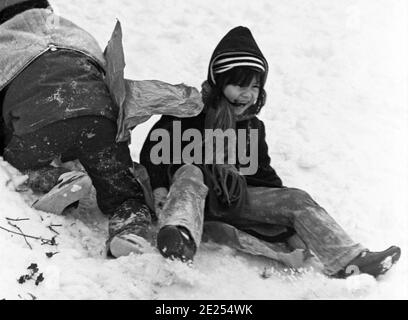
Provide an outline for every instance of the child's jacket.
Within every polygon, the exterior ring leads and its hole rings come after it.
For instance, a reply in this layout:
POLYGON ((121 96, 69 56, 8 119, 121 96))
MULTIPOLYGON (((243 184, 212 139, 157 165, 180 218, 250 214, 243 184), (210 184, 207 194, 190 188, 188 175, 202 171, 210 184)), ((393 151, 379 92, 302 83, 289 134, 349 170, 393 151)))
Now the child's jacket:
MULTIPOLYGON (((181 125, 181 137, 187 129, 198 129, 204 138, 204 130, 205 114, 203 113, 195 117, 183 119, 169 116, 163 116, 153 127, 149 133, 141 151, 140 158, 141 164, 145 166, 150 176, 152 187, 154 189, 161 187, 169 188, 170 184, 169 175, 169 164, 161 164, 155 165, 151 160, 150 154, 153 147, 159 142, 151 140, 151 135, 154 130, 159 129, 163 129, 169 132, 170 137, 171 163, 174 163, 173 154, 173 141, 174 143, 173 126, 174 122, 179 121, 181 125)), ((271 160, 268 154, 268 147, 265 138, 265 127, 262 121, 256 117, 243 121, 237 123, 237 129, 258 129, 258 169, 255 175, 246 176, 248 186, 259 186, 279 188, 282 187, 282 181, 270 164, 271 160)), ((191 142, 186 141, 181 141, 181 150, 191 142)), ((247 134, 247 143, 250 143, 249 139, 247 134)))
POLYGON ((105 64, 103 53, 96 40, 86 31, 69 21, 61 17, 56 15, 50 9, 31 9, 21 13, 0 25, 0 68, 2 71, 0 75, 0 91, 34 60, 46 52, 57 49, 68 49, 82 53, 88 56, 103 68, 105 64))
MULTIPOLYGON (((174 164, 176 159, 173 159, 173 142, 175 138, 173 131, 174 122, 181 121, 181 138, 186 130, 191 129, 197 129, 201 132, 201 136, 204 137, 205 118, 205 110, 202 113, 195 117, 183 119, 169 116, 163 116, 154 126, 148 136, 141 151, 140 161, 148 170, 151 180, 152 188, 155 189, 161 187, 169 188, 170 183, 169 178, 169 164, 163 164, 155 165, 152 161, 150 154, 152 149, 157 143, 157 141, 152 141, 151 136, 152 132, 157 129, 165 129, 170 133, 171 163, 174 164)), ((268 147, 265 138, 265 127, 262 121, 255 116, 259 111, 259 107, 251 108, 252 114, 245 120, 237 122, 236 130, 243 129, 247 129, 246 142, 247 150, 250 150, 249 129, 258 129, 258 168, 255 174, 245 176, 248 186, 282 187, 282 182, 274 170, 270 165, 271 160, 268 154, 268 147)), ((214 74, 212 74, 212 65, 216 59, 224 58, 229 59, 235 52, 244 53, 262 60, 266 68, 262 81, 263 84, 266 79, 268 71, 268 65, 266 60, 255 41, 249 29, 244 27, 238 27, 231 30, 220 42, 215 49, 210 61, 208 75, 208 81, 210 85, 214 85, 214 74)), ((181 150, 191 142, 181 141, 181 150)))

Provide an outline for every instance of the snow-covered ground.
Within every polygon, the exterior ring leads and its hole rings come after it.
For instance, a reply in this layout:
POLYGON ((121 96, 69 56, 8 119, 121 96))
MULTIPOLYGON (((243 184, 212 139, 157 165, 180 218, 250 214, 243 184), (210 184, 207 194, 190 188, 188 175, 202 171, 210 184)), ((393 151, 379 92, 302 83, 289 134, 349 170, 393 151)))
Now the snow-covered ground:
MULTIPOLYGON (((26 234, 51 239, 55 235, 58 246, 41 245, 40 241, 28 239, 34 250, 29 248, 22 238, 0 229, 0 299, 31 299, 33 295, 40 299, 365 299, 408 299, 408 293, 408 131, 408 5, 406 0, 347 0, 337 1, 315 0, 225 0, 151 0, 147 1, 113 0, 52 0, 58 12, 91 32, 104 48, 117 18, 122 22, 127 64, 126 77, 136 79, 158 79, 172 83, 186 83, 199 88, 206 75, 208 62, 215 45, 228 30, 237 25, 245 25, 251 29, 270 64, 270 72, 267 88, 269 100, 260 117, 265 121, 273 165, 286 185, 305 189, 338 220, 353 238, 373 250, 381 250, 392 244, 401 245, 403 253, 400 262, 385 276, 377 281, 367 276, 358 276, 343 280, 334 280, 310 270, 297 274, 274 269, 271 261, 240 255, 230 248, 204 243, 192 267, 165 260, 156 252, 107 261, 104 257, 107 220, 99 215, 58 217, 31 209, 29 200, 14 192, 5 168, 17 179, 19 175, 2 160, 0 171, 0 226, 14 230, 6 218, 30 219, 16 222, 26 234), (17 279, 28 272, 27 267, 35 262, 45 279, 37 287, 32 280, 19 285, 17 279), (46 257, 46 252, 60 252, 51 258, 46 257)), ((135 128, 131 149, 135 160, 152 121, 135 128)))

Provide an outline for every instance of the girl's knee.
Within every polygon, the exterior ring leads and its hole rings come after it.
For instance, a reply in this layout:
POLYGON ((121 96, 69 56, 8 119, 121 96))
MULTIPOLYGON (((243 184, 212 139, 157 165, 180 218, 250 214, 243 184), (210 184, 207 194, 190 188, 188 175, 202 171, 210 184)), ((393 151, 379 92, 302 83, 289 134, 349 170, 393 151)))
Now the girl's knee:
POLYGON ((204 180, 204 176, 201 170, 201 169, 194 165, 190 164, 185 164, 176 171, 173 178, 174 180, 182 178, 187 178, 200 181, 203 182, 204 180))
POLYGON ((293 188, 291 188, 287 189, 287 193, 288 192, 292 202, 301 205, 305 204, 309 205, 314 204, 312 205, 316 205, 316 203, 312 198, 306 191, 299 189, 293 188))
POLYGON ((295 197, 304 197, 302 198, 310 197, 310 195, 305 191, 300 189, 294 188, 289 188, 287 189, 290 194, 295 197))

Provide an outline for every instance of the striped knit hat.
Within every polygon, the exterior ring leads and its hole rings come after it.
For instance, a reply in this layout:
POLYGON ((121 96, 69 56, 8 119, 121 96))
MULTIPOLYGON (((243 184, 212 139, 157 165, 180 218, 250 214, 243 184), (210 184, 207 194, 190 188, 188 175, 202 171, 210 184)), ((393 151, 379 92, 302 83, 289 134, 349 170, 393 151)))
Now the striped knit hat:
POLYGON ((245 52, 231 52, 233 53, 228 53, 218 56, 212 63, 210 70, 210 74, 212 82, 216 83, 215 79, 217 75, 228 71, 236 67, 250 67, 255 69, 259 69, 262 73, 266 73, 267 67, 262 59, 261 59, 255 55, 245 52))
POLYGON ((228 71, 236 67, 249 67, 260 70, 263 77, 262 82, 265 83, 268 72, 268 64, 248 28, 239 26, 233 29, 222 39, 215 49, 210 62, 208 76, 208 80, 211 85, 215 85, 216 81, 217 75, 228 71))

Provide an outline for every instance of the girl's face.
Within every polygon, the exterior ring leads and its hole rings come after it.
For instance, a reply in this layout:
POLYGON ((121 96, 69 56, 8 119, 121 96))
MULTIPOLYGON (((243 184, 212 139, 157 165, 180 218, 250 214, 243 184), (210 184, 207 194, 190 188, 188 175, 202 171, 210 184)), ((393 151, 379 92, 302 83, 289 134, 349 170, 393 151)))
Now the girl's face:
POLYGON ((229 84, 224 88, 223 92, 225 96, 228 100, 234 107, 234 113, 237 115, 242 115, 246 110, 257 102, 260 91, 260 83, 258 77, 254 77, 248 86, 242 86, 229 84))

